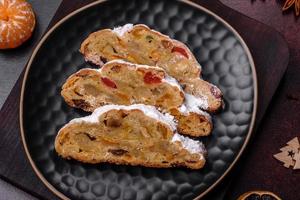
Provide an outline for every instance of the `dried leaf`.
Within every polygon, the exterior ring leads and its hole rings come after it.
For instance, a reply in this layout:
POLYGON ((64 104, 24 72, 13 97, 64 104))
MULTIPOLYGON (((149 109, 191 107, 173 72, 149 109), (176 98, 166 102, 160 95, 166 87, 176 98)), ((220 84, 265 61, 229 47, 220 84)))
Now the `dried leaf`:
POLYGON ((295 8, 296 16, 299 16, 300 12, 300 0, 296 0, 295 4, 295 8))
POLYGON ((298 16, 300 15, 300 0, 286 0, 286 1, 282 9, 284 11, 290 8, 294 5, 295 9, 295 13, 297 17, 298 16))
POLYGON ((284 5, 282 9, 285 10, 289 9, 296 1, 297 0, 287 0, 284 5))

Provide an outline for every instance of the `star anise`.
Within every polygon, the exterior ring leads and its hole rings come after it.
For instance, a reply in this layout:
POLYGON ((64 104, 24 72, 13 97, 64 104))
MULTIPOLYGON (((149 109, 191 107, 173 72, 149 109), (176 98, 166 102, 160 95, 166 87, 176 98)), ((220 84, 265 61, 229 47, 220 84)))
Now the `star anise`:
POLYGON ((286 1, 282 9, 284 11, 288 9, 294 5, 295 7, 295 12, 296 16, 299 16, 300 12, 300 0, 286 0, 286 1))

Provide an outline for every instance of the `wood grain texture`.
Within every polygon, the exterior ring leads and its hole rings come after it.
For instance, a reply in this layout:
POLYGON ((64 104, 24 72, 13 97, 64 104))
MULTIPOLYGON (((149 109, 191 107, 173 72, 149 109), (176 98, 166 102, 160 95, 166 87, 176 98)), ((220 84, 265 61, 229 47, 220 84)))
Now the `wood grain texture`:
MULTIPOLYGON (((222 0, 223 3, 251 17, 267 24, 271 26, 281 33, 287 41, 290 52, 290 59, 287 70, 265 116, 261 126, 254 139, 254 141, 249 147, 250 151, 248 152, 247 157, 243 159, 242 170, 237 174, 235 183, 231 186, 227 195, 227 199, 235 199, 237 196, 246 191, 256 189, 270 190, 278 194, 282 199, 291 200, 300 199, 300 187, 299 183, 300 177, 300 172, 284 168, 281 163, 271 156, 276 153, 280 147, 284 146, 286 142, 297 136, 300 137, 300 78, 300 38, 299 34, 300 30, 300 17, 296 18, 293 9, 282 14, 281 8, 283 5, 284 1, 246 1, 222 0)), ((271 42, 269 46, 274 46, 271 42)))
MULTIPOLYGON (((256 124, 258 125, 279 83, 281 78, 285 71, 288 60, 288 49, 282 37, 272 29, 245 16, 238 14, 217 1, 197 0, 196 2, 208 8, 222 17, 237 29, 248 45, 253 55, 258 75, 259 91, 259 104, 256 124)), ((46 199, 56 199, 34 174, 25 155, 23 148, 20 142, 19 126, 18 119, 18 105, 22 75, 18 81, 0 112, 0 133, 3 138, 0 142, 0 163, 5 163, 5 165, 0 165, 0 172, 1 176, 13 183, 30 192, 41 197, 42 196, 46 199)), ((65 0, 61 5, 51 23, 51 26, 69 12, 89 2, 82 0, 71 1, 65 0)), ((231 176, 235 176, 235 171, 210 194, 206 199, 217 199, 212 195, 217 193, 227 185, 231 176)), ((245 157, 244 155, 240 163, 244 162, 245 157)))

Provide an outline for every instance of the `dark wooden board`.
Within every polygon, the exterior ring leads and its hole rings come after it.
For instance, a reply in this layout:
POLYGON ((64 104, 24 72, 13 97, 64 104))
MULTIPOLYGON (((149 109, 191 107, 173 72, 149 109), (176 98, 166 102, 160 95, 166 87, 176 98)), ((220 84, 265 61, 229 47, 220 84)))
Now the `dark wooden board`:
POLYGON ((234 199, 246 191, 259 189, 272 191, 280 196, 283 200, 296 200, 300 199, 300 187, 299 183, 300 177, 300 171, 284 168, 282 163, 274 159, 272 155, 278 152, 281 147, 285 146, 285 143, 295 137, 300 138, 300 78, 300 52, 299 48, 300 44, 300 39, 299 35, 300 27, 300 17, 295 17, 294 12, 294 8, 282 13, 281 8, 284 4, 284 1, 250 1, 220 0, 227 5, 251 17, 271 26, 282 34, 287 41, 290 52, 290 57, 288 66, 285 74, 263 119, 262 124, 254 138, 254 142, 249 145, 247 155, 239 167, 242 169, 237 174, 234 182, 230 187, 225 199, 234 199))
MULTIPOLYGON (((230 23, 240 34, 246 42, 249 47, 255 62, 258 78, 259 91, 258 110, 256 124, 257 128, 286 69, 288 61, 289 55, 287 46, 281 35, 271 28, 247 17, 240 14, 225 6, 218 1, 213 0, 209 1, 203 0, 197 0, 196 2, 216 13, 230 23)), ((34 173, 25 155, 20 138, 18 115, 20 91, 23 74, 20 77, 0 112, 0 133, 1 137, 0 144, 0 176, 11 183, 41 198, 50 199, 55 199, 54 195, 44 186, 34 173)), ((55 15, 50 25, 50 27, 61 18, 71 11, 84 5, 92 1, 76 0, 70 1, 64 0, 55 15)), ((235 171, 232 171, 216 190, 223 189, 230 177, 234 175, 235 171)), ((217 199, 214 197, 210 196, 210 199, 217 199)))

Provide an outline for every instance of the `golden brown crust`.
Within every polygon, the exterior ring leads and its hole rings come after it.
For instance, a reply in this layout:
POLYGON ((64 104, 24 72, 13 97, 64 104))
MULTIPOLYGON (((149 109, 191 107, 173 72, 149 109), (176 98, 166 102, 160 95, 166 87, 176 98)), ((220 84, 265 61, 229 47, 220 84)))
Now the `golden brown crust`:
POLYGON ((205 97, 209 103, 208 109, 207 107, 208 112, 215 113, 219 111, 222 108, 223 104, 223 100, 222 95, 223 97, 221 90, 212 84, 203 80, 204 79, 191 79, 181 84, 185 86, 185 92, 199 97, 205 97), (199 90, 195 90, 194 88, 199 88, 199 90))
POLYGON ((178 109, 171 109, 170 112, 176 119, 178 121, 178 125, 177 129, 179 133, 195 137, 206 136, 210 135, 211 132, 213 128, 213 125, 211 120, 209 116, 201 115, 196 113, 192 113, 192 112, 187 115, 182 114, 178 109))
POLYGON ((199 78, 201 72, 201 68, 194 56, 187 46, 180 42, 169 38, 169 37, 151 29, 144 25, 136 25, 127 33, 126 33, 121 37, 109 29, 107 29, 93 33, 82 43, 80 51, 84 55, 86 60, 101 66, 106 61, 117 59, 123 59, 134 63, 150 65, 156 65, 165 69, 167 73, 174 77, 184 86, 185 92, 199 96, 205 96, 208 102, 208 106, 201 108, 210 112, 217 112, 222 106, 222 93, 217 87, 199 78), (102 42, 103 38, 108 39, 102 42))
POLYGON ((199 169, 203 167, 205 163, 203 155, 192 153, 183 148, 181 142, 171 142, 174 134, 170 127, 165 124, 147 116, 139 110, 110 110, 99 116, 99 122, 93 124, 85 122, 72 122, 64 126, 59 132, 55 141, 55 148, 58 154, 65 158, 74 159, 87 163, 100 163, 105 162, 117 164, 134 165, 140 165, 148 167, 157 167, 161 168, 174 167, 187 167, 193 169, 199 169))
POLYGON ((65 100, 70 106, 79 108, 89 112, 93 111, 100 106, 109 104, 130 105, 133 103, 140 103, 157 106, 158 107, 173 114, 178 121, 178 131, 183 134, 194 136, 206 136, 210 134, 212 129, 212 123, 209 117, 207 116, 195 113, 183 114, 177 109, 183 104, 184 98, 184 94, 178 87, 162 81, 167 76, 163 69, 143 66, 136 67, 137 65, 117 61, 113 61, 104 65, 101 70, 101 72, 93 69, 83 69, 69 77, 62 88, 61 94, 65 100), (103 76, 105 80, 110 87, 107 87, 103 82, 103 76), (152 76, 145 76, 150 73, 152 76))

